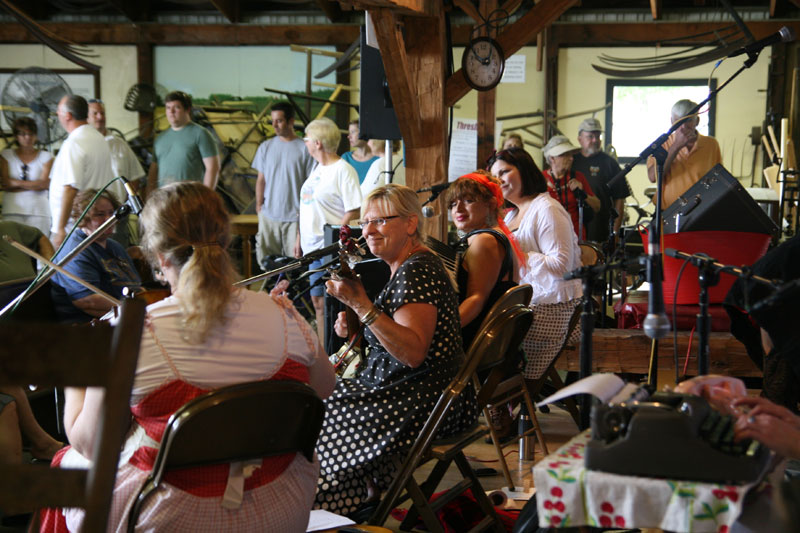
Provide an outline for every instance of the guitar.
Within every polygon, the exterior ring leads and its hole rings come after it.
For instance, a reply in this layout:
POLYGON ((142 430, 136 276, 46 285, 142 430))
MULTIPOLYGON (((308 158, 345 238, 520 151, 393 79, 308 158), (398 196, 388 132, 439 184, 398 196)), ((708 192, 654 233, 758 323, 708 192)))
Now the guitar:
MULTIPOLYGON (((363 351, 363 327, 357 314, 349 307, 345 306, 345 315, 349 339, 347 343, 335 354, 331 357, 335 372, 338 376, 343 377, 351 371, 357 372, 363 351)), ((344 279, 357 280, 357 274, 352 270, 352 266, 361 259, 362 253, 352 235, 352 229, 345 225, 340 228, 339 237, 340 241, 339 258, 339 268, 336 272, 337 276, 344 279)))

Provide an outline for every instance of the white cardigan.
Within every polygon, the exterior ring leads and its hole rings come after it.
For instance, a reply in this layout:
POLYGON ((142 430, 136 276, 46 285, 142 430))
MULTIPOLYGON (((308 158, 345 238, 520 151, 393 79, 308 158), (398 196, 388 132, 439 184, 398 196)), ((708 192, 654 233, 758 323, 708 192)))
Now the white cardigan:
MULTIPOLYGON (((582 296, 582 287, 580 279, 565 281, 562 275, 581 266, 580 249, 570 216, 560 203, 547 193, 539 193, 529 207, 515 232, 515 236, 523 252, 527 253, 527 269, 520 268, 520 283, 530 284, 534 290, 531 304, 549 304, 565 302, 582 296)), ((516 213, 516 209, 507 214, 506 219, 507 224, 516 213)))

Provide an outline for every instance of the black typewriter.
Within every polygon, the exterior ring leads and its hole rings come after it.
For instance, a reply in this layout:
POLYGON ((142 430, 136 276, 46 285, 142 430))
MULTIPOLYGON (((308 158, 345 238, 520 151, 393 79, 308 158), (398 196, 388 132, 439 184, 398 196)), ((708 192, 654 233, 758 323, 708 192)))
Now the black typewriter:
POLYGON ((657 393, 644 400, 631 400, 618 404, 600 404, 593 407, 591 415, 591 439, 587 445, 585 456, 585 468, 617 474, 732 484, 742 484, 757 481, 767 469, 771 455, 770 450, 755 441, 733 442, 735 418, 713 409, 705 399, 697 396, 673 393, 657 393))

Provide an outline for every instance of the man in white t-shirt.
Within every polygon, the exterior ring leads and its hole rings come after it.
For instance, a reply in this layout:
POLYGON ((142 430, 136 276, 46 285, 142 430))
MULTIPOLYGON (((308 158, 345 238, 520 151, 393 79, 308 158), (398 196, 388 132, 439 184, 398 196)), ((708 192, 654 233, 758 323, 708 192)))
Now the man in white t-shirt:
POLYGON ((102 189, 113 179, 113 175, 110 150, 103 136, 87 123, 88 109, 87 101, 83 97, 76 95, 68 95, 63 97, 59 103, 57 112, 59 121, 69 135, 62 145, 53 164, 49 194, 50 206, 52 219, 51 240, 56 248, 61 244, 65 236, 74 198, 78 192, 87 189, 102 189))
MULTIPOLYGON (((104 104, 100 99, 89 99, 87 123, 104 136, 111 154, 112 172, 115 177, 124 177, 138 188, 143 188, 146 183, 138 183, 146 174, 137 157, 125 139, 113 134, 106 126, 106 116, 104 104)), ((125 222, 117 224, 113 238, 125 247, 138 243, 138 217, 131 215, 125 222)), ((110 190, 121 203, 126 201, 128 194, 121 180, 117 180, 111 185, 110 190)))
MULTIPOLYGON (((111 155, 112 170, 115 177, 122 176, 134 183, 147 176, 137 157, 125 139, 115 135, 106 128, 106 113, 103 101, 98 99, 90 99, 88 103, 88 113, 87 122, 103 135, 108 145, 111 155)), ((125 201, 127 195, 122 182, 114 182, 113 191, 120 203, 125 201)))
MULTIPOLYGON (((318 163, 301 188, 300 199, 298 242, 304 255, 324 247, 324 228, 325 224, 336 225, 346 225, 352 220, 358 218, 361 204, 361 195, 358 176, 353 167, 336 154, 336 150, 341 139, 341 133, 335 123, 327 118, 312 120, 306 127, 304 141, 310 155, 318 163)), ((323 338, 323 325, 324 287, 318 284, 310 290, 316 313, 318 335, 323 338)), ((322 266, 322 260, 317 260, 309 266, 310 271, 322 266)), ((312 285, 323 273, 316 273, 309 278, 312 285)))
POLYGON ((258 148, 251 166, 258 171, 256 186, 256 212, 258 216, 258 232, 256 236, 256 252, 259 265, 267 271, 271 256, 300 257, 300 248, 297 242, 300 192, 301 187, 317 163, 307 151, 303 140, 295 135, 294 126, 294 110, 291 105, 285 102, 278 102, 271 107, 271 118, 275 136, 263 142, 258 148))

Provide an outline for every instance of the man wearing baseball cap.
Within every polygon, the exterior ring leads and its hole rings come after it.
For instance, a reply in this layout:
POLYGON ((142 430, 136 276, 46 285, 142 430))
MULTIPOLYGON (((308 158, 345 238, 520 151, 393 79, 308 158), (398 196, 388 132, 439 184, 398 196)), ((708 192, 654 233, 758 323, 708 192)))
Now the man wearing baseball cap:
POLYGON ((606 184, 619 173, 620 167, 615 159, 602 151, 602 125, 598 119, 591 117, 582 121, 579 127, 578 140, 580 147, 580 152, 574 155, 573 168, 583 173, 601 204, 599 209, 588 224, 587 231, 588 240, 598 242, 607 242, 609 231, 608 225, 612 205, 619 216, 615 219, 614 231, 618 230, 622 222, 622 217, 624 209, 624 200, 630 193, 626 179, 622 178, 616 182, 610 191, 606 184))
POLYGON ((583 174, 572 168, 574 154, 580 149, 571 144, 567 137, 560 134, 551 138, 542 150, 549 167, 543 173, 548 183, 548 189, 552 197, 559 201, 569 214, 573 222, 575 231, 581 241, 586 239, 586 224, 583 228, 583 234, 579 234, 579 199, 585 200, 584 221, 586 223, 589 210, 596 212, 600 206, 600 201, 594 194, 590 185, 583 174))

